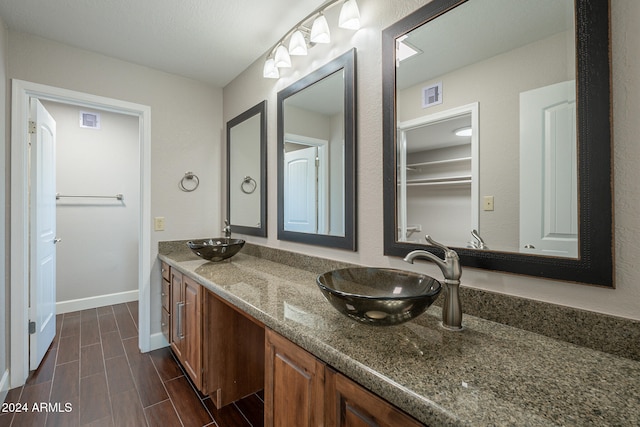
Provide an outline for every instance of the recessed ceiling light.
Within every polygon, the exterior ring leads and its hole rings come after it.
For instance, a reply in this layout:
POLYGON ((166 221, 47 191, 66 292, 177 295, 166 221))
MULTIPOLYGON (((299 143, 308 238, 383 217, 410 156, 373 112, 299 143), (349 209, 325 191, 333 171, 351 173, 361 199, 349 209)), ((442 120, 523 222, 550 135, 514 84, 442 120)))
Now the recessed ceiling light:
POLYGON ((461 137, 468 137, 472 136, 472 128, 470 127, 464 127, 462 128, 461 128, 454 130, 455 135, 461 137))

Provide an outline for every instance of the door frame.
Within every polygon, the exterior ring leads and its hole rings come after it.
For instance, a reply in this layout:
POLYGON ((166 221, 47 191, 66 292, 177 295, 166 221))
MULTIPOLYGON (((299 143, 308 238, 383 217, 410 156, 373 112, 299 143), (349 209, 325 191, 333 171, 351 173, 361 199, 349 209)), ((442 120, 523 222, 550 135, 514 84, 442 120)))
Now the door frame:
POLYGON ((151 110, 148 106, 16 79, 12 79, 11 124, 11 236, 10 257, 11 317, 10 340, 11 345, 9 359, 11 388, 24 385, 29 373, 29 337, 28 332, 29 310, 29 226, 30 222, 28 188, 28 137, 29 99, 33 97, 40 99, 139 117, 140 189, 139 246, 138 261, 139 348, 144 352, 150 351, 150 278, 151 274, 150 187, 151 110))

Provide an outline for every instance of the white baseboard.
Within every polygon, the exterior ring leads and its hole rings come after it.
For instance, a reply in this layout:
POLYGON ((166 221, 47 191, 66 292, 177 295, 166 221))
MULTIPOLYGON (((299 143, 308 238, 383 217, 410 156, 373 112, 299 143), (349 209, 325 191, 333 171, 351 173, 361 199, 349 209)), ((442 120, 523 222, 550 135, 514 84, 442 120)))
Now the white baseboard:
POLYGON ((111 294, 65 301, 57 302, 56 305, 56 313, 60 314, 99 307, 116 304, 134 301, 138 300, 139 291, 136 288, 136 290, 111 294))
POLYGON ((165 337, 162 333, 156 333, 150 335, 150 339, 149 341, 150 347, 150 351, 165 347, 167 347, 169 344, 165 337))
POLYGON ((0 402, 4 402, 8 393, 9 387, 10 387, 9 380, 9 371, 7 368, 3 374, 1 379, 0 380, 0 402))

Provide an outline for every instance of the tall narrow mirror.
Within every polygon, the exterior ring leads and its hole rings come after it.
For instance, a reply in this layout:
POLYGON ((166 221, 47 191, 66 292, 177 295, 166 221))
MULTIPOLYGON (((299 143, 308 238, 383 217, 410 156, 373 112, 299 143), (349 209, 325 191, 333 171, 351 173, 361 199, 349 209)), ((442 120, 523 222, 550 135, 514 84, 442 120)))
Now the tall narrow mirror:
POLYGON ((613 286, 610 104, 609 23, 608 0, 435 0, 383 31, 385 254, 401 256, 416 248, 430 248, 424 239, 425 233, 457 250, 464 265, 609 286, 613 286))
POLYGON ((355 50, 351 50, 278 93, 278 239, 355 250, 355 50))
POLYGON ((266 102, 265 100, 231 120, 227 124, 227 192, 228 196, 227 211, 227 216, 233 232, 258 236, 267 236, 266 209, 266 102))

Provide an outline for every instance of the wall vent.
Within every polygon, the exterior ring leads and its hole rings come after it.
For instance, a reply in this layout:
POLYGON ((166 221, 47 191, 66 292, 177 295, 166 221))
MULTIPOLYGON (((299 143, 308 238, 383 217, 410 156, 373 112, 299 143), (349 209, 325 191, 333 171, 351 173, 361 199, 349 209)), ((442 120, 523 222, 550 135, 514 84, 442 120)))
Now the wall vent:
POLYGON ((438 83, 422 88, 422 108, 426 108, 435 105, 443 103, 442 96, 442 82, 438 82, 438 83))
POLYGON ((100 129, 100 113, 88 112, 84 111, 80 111, 80 124, 79 122, 81 128, 100 129))

